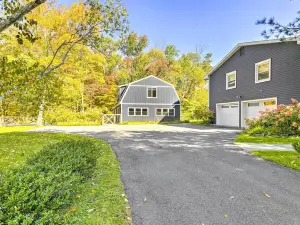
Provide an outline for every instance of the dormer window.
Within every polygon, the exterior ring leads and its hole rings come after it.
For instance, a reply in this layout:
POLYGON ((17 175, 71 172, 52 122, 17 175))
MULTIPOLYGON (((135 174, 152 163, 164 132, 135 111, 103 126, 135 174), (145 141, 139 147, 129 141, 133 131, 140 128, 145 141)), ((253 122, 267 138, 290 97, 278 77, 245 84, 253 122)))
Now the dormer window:
POLYGON ((227 73, 226 76, 226 90, 227 90, 231 89, 236 88, 236 71, 232 71, 234 72, 227 73))
POLYGON ((271 80, 271 59, 269 59, 255 64, 255 83, 259 83, 269 81, 271 80))
POLYGON ((156 88, 151 87, 150 89, 148 86, 147 91, 147 97, 150 98, 157 98, 157 88, 155 87, 156 88))

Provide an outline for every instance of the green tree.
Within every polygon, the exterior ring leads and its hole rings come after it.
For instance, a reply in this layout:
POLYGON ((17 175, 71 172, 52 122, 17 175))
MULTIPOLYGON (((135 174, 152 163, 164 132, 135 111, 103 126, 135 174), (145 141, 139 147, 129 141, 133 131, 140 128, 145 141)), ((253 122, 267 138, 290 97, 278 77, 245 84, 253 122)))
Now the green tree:
POLYGON ((265 29, 261 34, 267 39, 268 39, 273 36, 277 38, 279 38, 283 39, 287 37, 294 37, 298 35, 299 35, 300 29, 300 11, 298 11, 296 17, 290 22, 286 24, 283 24, 277 21, 276 21, 274 17, 270 18, 264 18, 256 22, 257 25, 265 25, 269 27, 270 28, 265 29))
POLYGON ((175 58, 179 56, 179 49, 178 51, 174 45, 168 45, 167 47, 166 45, 165 52, 164 51, 165 55, 169 62, 172 62, 175 58))

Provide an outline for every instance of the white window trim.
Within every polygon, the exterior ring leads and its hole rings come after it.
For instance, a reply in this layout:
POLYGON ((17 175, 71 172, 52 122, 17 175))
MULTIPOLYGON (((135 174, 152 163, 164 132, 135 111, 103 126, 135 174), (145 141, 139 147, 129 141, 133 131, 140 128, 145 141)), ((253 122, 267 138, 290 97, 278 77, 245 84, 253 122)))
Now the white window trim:
POLYGON ((146 96, 148 97, 146 98, 157 98, 158 94, 158 87, 154 86, 148 86, 146 90, 147 90, 146 96), (151 88, 153 89, 154 87, 156 90, 156 97, 149 97, 148 94, 148 89, 151 88))
POLYGON ((149 116, 149 108, 145 107, 128 107, 128 116, 149 116), (134 110, 134 115, 129 115, 129 109, 130 109, 133 108, 134 110), (141 109, 141 115, 136 115, 136 109, 138 109, 136 108, 141 109), (142 115, 142 111, 143 109, 147 109, 147 115, 142 115))
POLYGON ((176 108, 155 108, 155 115, 158 116, 162 117, 165 116, 171 117, 175 117, 175 109, 176 108), (174 111, 174 115, 172 116, 169 115, 169 113, 170 109, 173 109, 174 111), (157 109, 161 109, 162 111, 162 115, 157 115, 157 109), (166 115, 163 114, 163 109, 168 109, 168 114, 166 115))
POLYGON ((271 58, 257 63, 255 63, 255 83, 259 83, 266 82, 271 80, 271 60, 272 62, 271 58), (266 63, 269 63, 269 78, 261 80, 258 80, 258 66, 266 63))
POLYGON ((237 84, 236 86, 237 83, 237 81, 236 77, 237 79, 236 73, 237 75, 236 71, 231 71, 233 72, 226 73, 226 90, 228 90, 236 88, 237 84), (235 86, 231 87, 228 87, 228 76, 232 75, 233 73, 235 76, 235 86))

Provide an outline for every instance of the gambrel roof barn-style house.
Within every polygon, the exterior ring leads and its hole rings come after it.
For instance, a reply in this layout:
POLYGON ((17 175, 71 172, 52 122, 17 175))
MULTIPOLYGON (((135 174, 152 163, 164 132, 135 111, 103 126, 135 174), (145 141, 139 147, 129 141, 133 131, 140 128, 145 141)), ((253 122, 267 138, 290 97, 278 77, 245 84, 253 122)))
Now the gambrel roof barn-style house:
POLYGON ((175 89, 173 85, 163 80, 152 75, 144 78, 133 82, 129 84, 121 86, 119 88, 118 104, 114 112, 121 115, 120 122, 135 121, 154 121, 158 122, 165 121, 180 120, 180 100, 175 89))
POLYGON ((254 118, 259 116, 259 111, 263 111, 269 108, 274 108, 280 104, 291 104, 291 98, 300 99, 300 42, 295 39, 290 39, 286 40, 270 40, 242 43, 239 44, 231 51, 207 74, 206 79, 208 80, 209 94, 209 108, 216 112, 216 124, 223 126, 246 127, 245 120, 254 118))

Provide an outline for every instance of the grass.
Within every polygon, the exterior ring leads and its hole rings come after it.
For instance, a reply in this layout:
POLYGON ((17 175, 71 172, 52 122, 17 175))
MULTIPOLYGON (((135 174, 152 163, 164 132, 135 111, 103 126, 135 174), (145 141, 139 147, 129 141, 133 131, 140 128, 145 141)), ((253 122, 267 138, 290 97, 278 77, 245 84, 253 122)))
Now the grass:
POLYGON ((30 130, 37 128, 37 126, 8 126, 4 127, 0 127, 0 133, 15 132, 22 132, 30 130))
POLYGON ((94 143, 100 145, 103 151, 97 162, 96 172, 90 180, 84 184, 84 188, 80 195, 76 196, 76 200, 70 208, 69 213, 69 217, 79 218, 80 220, 79 224, 93 224, 122 225, 129 224, 130 220, 126 218, 129 216, 129 209, 124 191, 123 185, 120 179, 120 166, 113 151, 109 145, 102 140, 76 135, 52 133, 36 133, 8 132, 0 134, 0 171, 4 171, 11 167, 17 167, 25 163, 26 159, 33 153, 39 152, 44 146, 66 140, 77 140, 86 139, 93 140, 94 143))
POLYGON ((288 151, 253 151, 252 154, 269 161, 271 161, 286 167, 296 170, 300 171, 300 154, 296 152, 288 151))
POLYGON ((243 133, 241 133, 235 140, 235 142, 240 142, 253 143, 272 144, 290 144, 297 141, 300 141, 300 137, 299 136, 291 137, 282 137, 264 136, 251 136, 247 134, 243 133))
POLYGON ((189 123, 189 120, 175 120, 171 121, 159 122, 159 124, 176 124, 189 123))
POLYGON ((211 123, 207 120, 190 120, 189 122, 190 124, 201 125, 208 125, 211 123))
POLYGON ((6 169, 12 166, 17 166, 23 164, 26 160, 28 156, 41 150, 45 146, 49 144, 56 143, 65 139, 68 138, 65 134, 41 133, 35 133, 13 132, 9 132, 5 133, 0 133, 0 169, 6 169))

